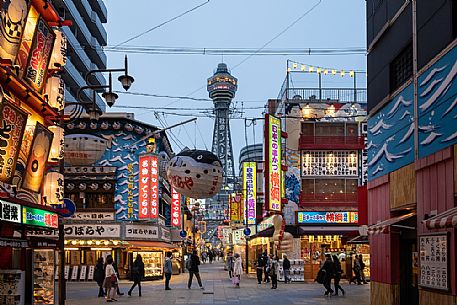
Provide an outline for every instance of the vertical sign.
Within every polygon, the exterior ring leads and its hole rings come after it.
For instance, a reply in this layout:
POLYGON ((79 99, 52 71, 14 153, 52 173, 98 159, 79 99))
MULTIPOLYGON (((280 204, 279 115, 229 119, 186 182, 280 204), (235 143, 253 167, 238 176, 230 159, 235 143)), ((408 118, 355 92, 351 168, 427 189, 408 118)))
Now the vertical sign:
POLYGON ((255 224, 256 220, 256 162, 243 162, 243 185, 245 213, 245 223, 250 225, 255 224))
POLYGON ((127 166, 128 173, 127 180, 127 207, 128 219, 132 219, 130 220, 136 219, 135 210, 134 206, 135 206, 134 198, 135 194, 135 181, 134 164, 130 162, 127 166))
POLYGON ((447 233, 441 234, 425 235, 419 236, 420 264, 420 280, 419 282, 420 286, 434 289, 445 290, 450 290, 449 257, 449 248, 448 246, 449 242, 447 233))
POLYGON ((0 1, 0 58, 14 61, 20 46, 20 42, 27 19, 27 15, 31 1, 15 0, 11 0, 9 1, 0 1))
POLYGON ((281 167, 282 162, 281 149, 281 120, 271 115, 266 114, 265 135, 267 139, 265 142, 265 159, 268 163, 266 167, 265 178, 265 187, 266 201, 268 205, 267 209, 271 211, 281 211, 282 178, 281 167))
POLYGON ((242 197, 243 197, 242 193, 234 193, 230 195, 230 221, 233 223, 237 223, 241 222, 242 217, 241 216, 241 211, 243 207, 244 210, 244 204, 242 207, 242 197))
POLYGON ((139 174, 139 219, 146 219, 150 218, 150 204, 151 200, 150 193, 150 184, 151 174, 150 172, 151 156, 147 155, 141 155, 139 158, 140 169, 139 174))
POLYGON ((150 170, 151 174, 151 180, 150 187, 151 195, 150 193, 151 199, 151 213, 150 217, 154 219, 158 219, 159 197, 158 168, 159 168, 158 164, 158 160, 157 156, 153 155, 150 156, 151 164, 150 170))
POLYGON ((172 226, 177 227, 181 227, 181 196, 172 186, 172 205, 171 222, 172 226))

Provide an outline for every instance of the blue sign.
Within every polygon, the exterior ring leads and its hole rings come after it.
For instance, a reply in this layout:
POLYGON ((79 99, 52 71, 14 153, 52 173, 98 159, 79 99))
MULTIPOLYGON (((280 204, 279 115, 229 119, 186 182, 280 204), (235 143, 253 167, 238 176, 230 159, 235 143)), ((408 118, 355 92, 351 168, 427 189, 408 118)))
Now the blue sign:
POLYGON ((70 217, 74 214, 76 210, 76 206, 74 202, 71 200, 67 198, 64 198, 64 203, 61 205, 55 207, 56 213, 63 217, 70 217))
POLYGON ((187 232, 185 231, 180 231, 179 235, 180 235, 181 238, 185 238, 187 236, 187 232))
POLYGON ((300 224, 358 224, 358 212, 332 212, 322 211, 314 212, 302 211, 298 211, 297 214, 297 223, 300 224))
POLYGON ((243 231, 244 235, 246 236, 250 236, 251 232, 251 229, 249 228, 245 228, 243 231))

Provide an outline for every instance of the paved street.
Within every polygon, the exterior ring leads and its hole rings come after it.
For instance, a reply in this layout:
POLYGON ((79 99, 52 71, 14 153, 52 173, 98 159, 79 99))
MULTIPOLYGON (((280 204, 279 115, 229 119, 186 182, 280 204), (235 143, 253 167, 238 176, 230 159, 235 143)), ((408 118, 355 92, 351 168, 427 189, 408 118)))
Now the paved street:
MULTIPOLYGON (((144 282, 142 292, 143 296, 140 298, 136 289, 131 297, 127 296, 127 292, 132 282, 121 281, 121 290, 125 295, 119 296, 117 304, 158 304, 162 305, 177 304, 213 304, 218 305, 226 304, 230 305, 235 304, 264 305, 272 304, 276 305, 287 304, 346 304, 369 305, 369 285, 360 286, 343 283, 343 287, 346 291, 346 296, 330 297, 323 296, 324 289, 321 285, 313 283, 295 283, 286 285, 280 282, 277 290, 270 289, 270 284, 258 285, 254 278, 242 277, 240 288, 235 288, 231 283, 221 263, 216 263, 211 265, 207 264, 201 267, 201 274, 205 291, 199 289, 194 277, 193 290, 187 290, 187 273, 172 277, 171 285, 172 291, 163 291, 163 281, 144 282)), ((106 304, 105 299, 96 297, 98 290, 96 283, 84 283, 72 282, 67 285, 67 305, 84 304, 88 305, 99 304, 106 304)))

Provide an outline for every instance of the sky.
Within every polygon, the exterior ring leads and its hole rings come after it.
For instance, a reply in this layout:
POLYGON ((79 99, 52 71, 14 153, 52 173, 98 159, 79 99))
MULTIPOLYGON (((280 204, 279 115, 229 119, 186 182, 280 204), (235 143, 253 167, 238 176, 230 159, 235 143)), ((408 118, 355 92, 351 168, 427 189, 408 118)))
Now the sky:
MULTIPOLYGON (((282 48, 338 48, 366 46, 365 16, 365 0, 231 0, 165 0, 140 0, 128 1, 112 0, 105 1, 108 11, 108 22, 105 26, 108 34, 108 47, 116 45, 182 13, 200 4, 207 3, 187 14, 123 45, 130 46, 217 48, 282 48), (318 5, 303 18, 294 24, 296 20, 318 3, 318 5)), ((286 75, 287 59, 310 65, 349 70, 366 70, 366 55, 306 55, 254 56, 151 54, 128 54, 129 73, 136 79, 129 92, 173 96, 185 96, 207 100, 206 81, 213 73, 219 62, 225 62, 234 76, 238 78, 238 90, 233 101, 240 111, 242 104, 245 108, 244 116, 250 118, 261 118, 264 104, 268 99, 277 97, 286 75)), ((191 118, 193 114, 201 115, 212 108, 212 102, 184 99, 148 97, 119 94, 119 99, 110 111, 135 113, 135 119, 160 127, 167 126, 191 118), (202 110, 163 110, 163 108, 175 108, 184 109, 197 108, 202 110), (146 107, 151 109, 128 109, 120 106, 146 107), (179 113, 179 117, 169 113, 179 113)), ((211 150, 213 123, 213 118, 198 117, 197 121, 172 130, 171 141, 174 151, 179 152, 184 146, 211 150)), ((240 149, 246 145, 246 134, 249 144, 262 142, 263 121, 258 120, 254 127, 245 128, 245 119, 233 119, 231 123, 232 140, 236 167, 240 149)), ((107 51, 109 69, 122 67, 125 53, 107 51)), ((343 80, 335 78, 335 82, 329 79, 327 86, 339 86, 343 80)), ((306 79, 308 86, 317 87, 316 79, 306 79)), ((358 78, 358 85, 363 88, 365 80, 358 78)), ((121 91, 121 86, 116 84, 115 89, 121 91)), ((353 80, 348 80, 349 87, 353 80)))

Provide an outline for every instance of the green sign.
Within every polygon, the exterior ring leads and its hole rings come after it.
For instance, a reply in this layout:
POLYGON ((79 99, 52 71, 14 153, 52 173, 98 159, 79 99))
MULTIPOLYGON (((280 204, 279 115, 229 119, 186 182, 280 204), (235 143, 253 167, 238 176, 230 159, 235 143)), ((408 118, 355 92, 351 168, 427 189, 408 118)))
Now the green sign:
POLYGON ((55 213, 35 208, 32 208, 23 206, 23 224, 38 226, 50 228, 58 228, 58 215, 55 213))

